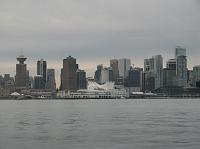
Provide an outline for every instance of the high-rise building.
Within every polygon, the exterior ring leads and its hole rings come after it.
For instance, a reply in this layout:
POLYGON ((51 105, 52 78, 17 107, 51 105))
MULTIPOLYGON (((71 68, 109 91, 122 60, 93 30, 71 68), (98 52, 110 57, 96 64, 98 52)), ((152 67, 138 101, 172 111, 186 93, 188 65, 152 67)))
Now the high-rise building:
POLYGON ((11 76, 10 78, 10 74, 4 74, 4 79, 5 81, 10 80, 11 76))
POLYGON ((46 84, 47 76, 47 62, 42 59, 40 60, 38 60, 37 63, 37 75, 39 75, 43 77, 44 84, 45 82, 46 84))
POLYGON ((124 78, 125 79, 128 75, 128 71, 130 70, 131 64, 131 60, 129 59, 123 58, 125 59, 120 59, 118 60, 118 64, 119 76, 124 78))
POLYGON ((62 90, 63 86, 62 88, 63 83, 63 79, 64 81, 63 76, 63 68, 61 68, 60 81, 60 85, 59 90, 62 90))
POLYGON ((142 81, 141 83, 142 79, 142 75, 143 69, 141 68, 132 68, 131 66, 131 70, 130 68, 128 76, 126 79, 125 84, 126 87, 137 87, 141 89, 142 81))
POLYGON ((94 78, 97 83, 101 84, 100 80, 101 78, 101 70, 103 69, 103 65, 101 64, 99 65, 97 65, 97 70, 95 72, 94 78))
POLYGON ((0 87, 2 87, 4 83, 4 79, 2 75, 0 75, 0 87))
POLYGON ((18 65, 17 63, 16 66, 16 72, 15 81, 16 89, 20 91, 20 90, 28 88, 27 87, 27 75, 26 77, 27 73, 26 64, 23 63, 25 62, 27 58, 22 54, 21 55, 17 57, 17 61, 19 61, 18 65))
POLYGON ((62 81, 61 80, 62 84, 62 90, 69 91, 76 91, 77 89, 77 76, 76 72, 78 68, 77 69, 78 65, 76 63, 76 59, 70 56, 68 57, 67 58, 63 60, 63 64, 62 75, 61 77, 62 81))
POLYGON ((34 87, 34 77, 30 76, 29 75, 29 80, 28 87, 29 89, 33 89, 34 87))
POLYGON ((144 59, 144 72, 150 72, 154 70, 154 59, 152 58, 148 58, 150 59, 144 59))
POLYGON ((5 74, 4 77, 0 76, 0 96, 7 97, 8 96, 15 91, 15 89, 14 78, 10 77, 10 74, 5 74))
POLYGON ((200 65, 198 66, 194 66, 193 69, 193 74, 192 78, 193 82, 192 80, 193 83, 193 86, 196 87, 198 86, 196 85, 200 83, 200 65))
POLYGON ((144 62, 144 88, 145 90, 149 90, 151 91, 162 87, 163 85, 163 71, 162 73, 163 65, 163 59, 161 55, 156 55, 149 59, 145 59, 144 62))
POLYGON ((34 78, 34 89, 45 89, 45 83, 42 75, 36 75, 34 78))
POLYGON ((47 69, 47 78, 46 87, 47 89, 51 89, 53 91, 57 90, 56 89, 55 73, 55 69, 47 69))
POLYGON ((86 74, 87 73, 83 70, 78 69, 77 72, 77 89, 86 89, 87 87, 86 74))
POLYGON ((174 59, 169 59, 166 63, 166 68, 176 70, 176 60, 174 59))
POLYGON ((178 45, 175 49, 175 58, 179 57, 180 56, 186 56, 186 49, 179 46, 178 45))
POLYGON ((186 49, 181 47, 176 47, 175 50, 176 67, 177 85, 181 87, 186 87, 187 85, 187 73, 188 69, 187 68, 187 64, 186 49))
POLYGON ((114 76, 113 70, 112 67, 108 67, 105 69, 107 69, 109 77, 109 82, 114 82, 115 81, 114 76))
POLYGON ((163 87, 165 88, 169 88, 175 86, 176 86, 176 59, 169 59, 166 63, 166 68, 163 69, 163 87))
POLYGON ((157 89, 163 86, 163 71, 162 73, 163 67, 163 59, 161 55, 155 55, 157 56, 153 56, 154 62, 154 68, 155 82, 155 89, 157 89))
POLYGON ((95 81, 99 84, 105 84, 107 82, 112 82, 114 81, 113 76, 113 72, 111 67, 103 67, 103 65, 99 65, 98 64, 97 69, 95 73, 95 77, 94 75, 95 81))
POLYGON ((113 79, 115 82, 118 76, 119 78, 119 73, 118 64, 118 60, 117 59, 113 59, 111 60, 110 61, 110 66, 112 69, 113 75, 113 79))
POLYGON ((169 88, 175 86, 176 86, 176 69, 164 68, 163 71, 163 87, 165 88, 169 88))
POLYGON ((104 83, 109 82, 109 70, 106 68, 102 69, 101 71, 100 84, 106 84, 104 83))
POLYGON ((26 73, 26 80, 27 84, 26 82, 27 86, 27 89, 30 89, 31 88, 31 84, 30 80, 31 82, 29 75, 29 70, 27 70, 26 73))
POLYGON ((188 70, 187 73, 187 86, 189 87, 193 87, 193 70, 188 70))
POLYGON ((150 91, 154 89, 155 87, 155 77, 153 72, 154 70, 154 59, 152 58, 148 58, 150 59, 144 59, 144 67, 143 82, 143 90, 146 91, 150 91))

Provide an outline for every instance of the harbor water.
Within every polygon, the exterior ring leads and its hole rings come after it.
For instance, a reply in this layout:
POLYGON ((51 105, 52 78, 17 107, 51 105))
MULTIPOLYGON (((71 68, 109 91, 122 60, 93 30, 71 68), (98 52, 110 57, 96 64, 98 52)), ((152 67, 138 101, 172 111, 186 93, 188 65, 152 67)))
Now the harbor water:
POLYGON ((142 99, 98 100, 94 100, 19 100, 0 100, 0 149, 200 149, 200 99, 142 99))

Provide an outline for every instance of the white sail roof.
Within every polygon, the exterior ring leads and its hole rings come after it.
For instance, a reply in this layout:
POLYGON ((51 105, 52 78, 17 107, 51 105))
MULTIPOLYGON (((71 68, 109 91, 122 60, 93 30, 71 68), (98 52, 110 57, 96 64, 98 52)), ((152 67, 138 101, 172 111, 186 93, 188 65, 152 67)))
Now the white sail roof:
POLYGON ((9 95, 13 96, 20 96, 20 94, 16 92, 14 92, 9 95))

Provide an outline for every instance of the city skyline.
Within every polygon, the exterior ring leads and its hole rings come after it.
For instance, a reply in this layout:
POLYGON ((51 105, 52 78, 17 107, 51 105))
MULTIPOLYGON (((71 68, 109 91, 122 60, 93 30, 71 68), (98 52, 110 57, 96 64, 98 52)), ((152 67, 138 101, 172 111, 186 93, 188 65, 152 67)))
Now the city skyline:
MULTIPOLYGON (((16 67, 15 69, 17 62, 16 57, 20 56, 23 53, 23 55, 27 58, 26 62, 27 68, 28 71, 29 69, 30 76, 34 76, 37 75, 37 62, 44 59, 47 63, 48 68, 51 69, 55 69, 55 73, 56 83, 58 86, 60 83, 60 77, 61 73, 60 70, 62 67, 62 60, 69 56, 64 57, 58 61, 57 62, 57 63, 52 65, 52 62, 47 60, 43 58, 38 58, 37 60, 32 58, 27 57, 22 51, 20 51, 19 55, 15 57, 15 63, 11 63, 11 64, 13 68, 11 71, 10 67, 6 67, 6 71, 3 72, 1 68, 0 69, 0 75, 9 74, 11 74, 12 77, 15 77, 16 73, 16 67)), ((144 68, 144 60, 149 56, 147 56, 143 59, 141 59, 142 63, 143 64, 139 64, 135 63, 133 59, 129 57, 115 57, 108 59, 107 58, 104 62, 103 59, 100 63, 96 62, 89 64, 92 66, 91 69, 86 69, 88 68, 83 66, 85 65, 74 55, 72 56, 76 58, 78 65, 79 63, 80 68, 86 71, 86 76, 89 77, 94 77, 96 68, 98 64, 103 64, 103 66, 108 67, 109 67, 110 63, 110 60, 115 59, 123 59, 123 58, 132 60, 131 61, 131 67, 133 64, 135 68, 136 67, 144 68), (96 63, 97 65, 95 65, 96 63)), ((174 55, 171 57, 163 57, 163 68, 166 68, 166 65, 167 61, 174 58, 174 55)), ((191 70, 192 70, 194 66, 196 66, 200 65, 200 63, 194 65, 190 63, 190 58, 188 61, 188 69, 191 70)), ((181 46, 176 46, 173 50, 172 54, 176 54, 175 53, 174 50, 178 47, 180 47, 181 46)), ((153 55, 150 55, 149 57, 154 56, 156 55, 160 55, 164 56, 161 54, 157 54, 153 55)), ((187 60, 189 56, 188 52, 186 52, 187 58, 187 60)), ((183 48, 185 48, 184 46, 183 48)))
POLYGON ((59 78, 61 82, 57 83, 57 90, 56 89, 55 73, 55 69, 48 67, 48 61, 43 59, 39 59, 36 64, 37 66, 37 75, 30 75, 29 76, 30 72, 27 68, 26 62, 27 58, 22 51, 19 56, 15 57, 18 62, 16 64, 16 75, 13 77, 8 74, 4 73, 4 76, 1 75, 1 83, 2 95, 10 95, 13 91, 13 89, 18 92, 25 94, 29 94, 31 91, 34 96, 37 94, 43 94, 54 96, 56 92, 57 92, 59 97, 69 97, 64 93, 70 93, 67 91, 73 91, 84 92, 92 87, 101 90, 101 89, 106 90, 110 87, 114 89, 118 89, 126 91, 126 93, 130 95, 134 92, 144 91, 145 93, 150 91, 161 92, 170 95, 175 94, 171 89, 175 89, 177 93, 183 93, 188 91, 195 96, 200 85, 200 80, 199 76, 200 72, 200 65, 194 65, 192 69, 188 69, 187 64, 187 49, 180 46, 176 46, 174 50, 174 57, 170 57, 166 62, 165 67, 162 55, 158 54, 148 58, 144 59, 144 64, 143 68, 138 67, 133 64, 130 59, 126 58, 110 59, 110 66, 106 66, 102 64, 98 64, 93 76, 86 75, 86 71, 79 67, 79 63, 77 63, 76 57, 70 56, 63 59, 63 67, 60 69, 59 78))
POLYGON ((15 59, 19 54, 20 50, 23 49, 24 53, 28 58, 27 65, 32 76, 36 73, 35 61, 43 58, 48 61, 49 67, 56 69, 56 75, 58 79, 60 69, 62 66, 62 59, 70 55, 75 56, 80 64, 81 69, 86 70, 87 74, 93 74, 97 65, 102 63, 109 66, 109 59, 115 58, 130 58, 133 63, 140 67, 143 67, 143 59, 153 55, 162 54, 165 62, 169 58, 174 56, 174 48, 178 45, 187 48, 188 56, 189 68, 199 63, 198 57, 200 54, 199 38, 200 40, 200 31, 199 27, 200 23, 199 17, 200 5, 199 0, 184 1, 180 0, 169 1, 163 0, 153 0, 149 1, 143 0, 124 0, 123 2, 119 0, 111 0, 107 1, 97 0, 95 2, 90 0, 80 1, 67 0, 51 1, 42 1, 40 2, 28 0, 21 0, 17 1, 9 0, 0 0, 0 50, 1 54, 0 65, 0 73, 9 73, 13 75, 15 71, 15 59))

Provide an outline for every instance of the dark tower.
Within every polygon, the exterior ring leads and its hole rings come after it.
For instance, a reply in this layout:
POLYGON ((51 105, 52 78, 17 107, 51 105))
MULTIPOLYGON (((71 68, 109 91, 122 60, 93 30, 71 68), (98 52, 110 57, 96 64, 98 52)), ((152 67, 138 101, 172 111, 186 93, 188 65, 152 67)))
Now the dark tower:
POLYGON ((42 59, 38 61, 37 62, 37 75, 41 75, 43 78, 44 83, 46 84, 47 76, 47 62, 42 59))
POLYGON ((62 88, 62 90, 71 91, 76 91, 77 89, 77 74, 76 72, 78 68, 76 67, 78 67, 76 63, 76 59, 70 56, 68 57, 67 58, 63 60, 63 67, 61 75, 62 75, 61 77, 62 81, 61 79, 62 84, 61 86, 62 88))
POLYGON ((26 89, 27 87, 27 73, 26 64, 23 63, 25 62, 27 58, 22 54, 16 58, 17 60, 18 62, 19 60, 19 64, 16 64, 16 72, 15 81, 16 89, 20 90, 22 89, 26 89))

